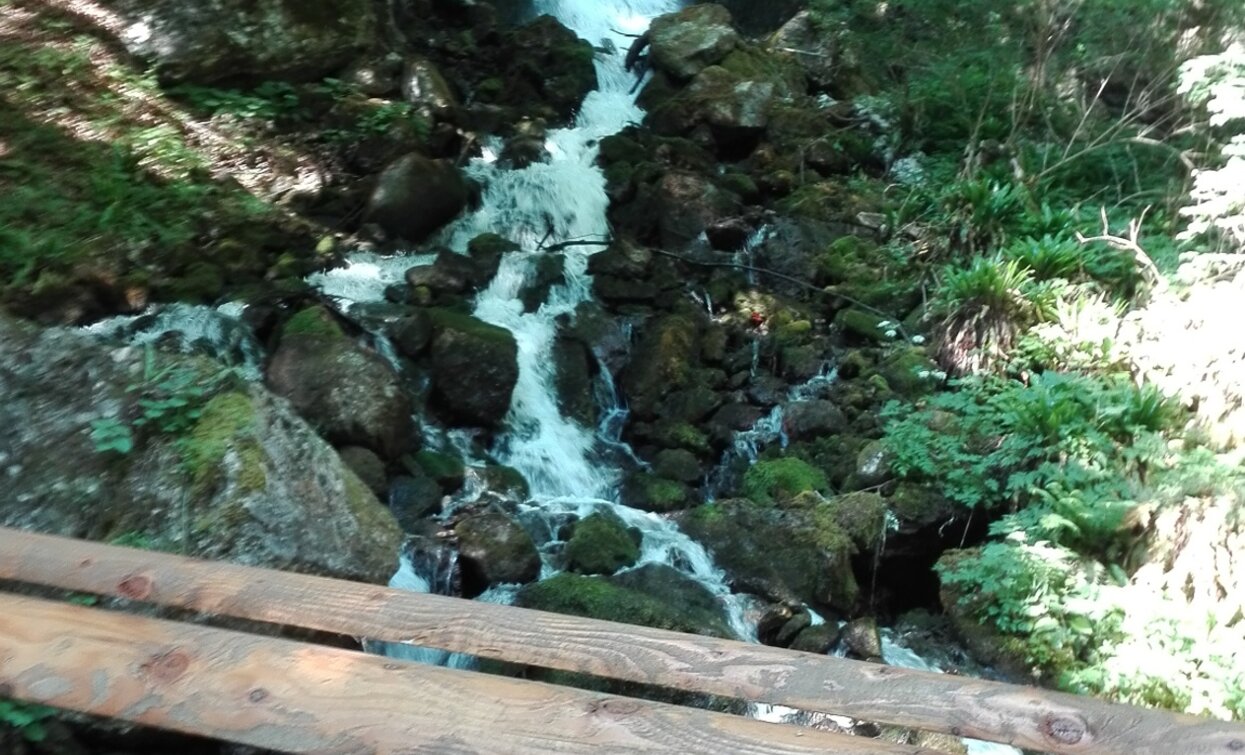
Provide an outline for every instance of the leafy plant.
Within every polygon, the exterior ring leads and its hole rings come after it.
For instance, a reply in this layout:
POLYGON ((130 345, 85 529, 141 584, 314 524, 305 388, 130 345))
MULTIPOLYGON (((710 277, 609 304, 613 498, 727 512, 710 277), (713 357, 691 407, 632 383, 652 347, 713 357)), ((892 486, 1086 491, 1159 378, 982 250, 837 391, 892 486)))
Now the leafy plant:
POLYGON ((55 709, 42 705, 0 698, 0 724, 15 729, 26 742, 36 743, 45 740, 47 732, 43 722, 55 715, 55 709))
POLYGON ((140 381, 127 386, 126 392, 137 396, 138 416, 128 421, 113 417, 100 418, 91 422, 91 438, 98 452, 114 452, 123 455, 133 451, 136 435, 146 427, 165 434, 183 434, 192 428, 202 415, 204 406, 236 372, 231 368, 225 368, 209 373, 192 364, 177 362, 159 366, 155 351, 148 346, 144 356, 144 370, 140 381))

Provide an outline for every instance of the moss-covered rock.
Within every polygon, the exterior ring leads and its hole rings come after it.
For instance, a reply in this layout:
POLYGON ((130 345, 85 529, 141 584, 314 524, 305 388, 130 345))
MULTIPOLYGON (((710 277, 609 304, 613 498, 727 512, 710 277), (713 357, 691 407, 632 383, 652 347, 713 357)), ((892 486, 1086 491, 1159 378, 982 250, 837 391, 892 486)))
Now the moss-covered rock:
MULTIPOLYGON (((200 400, 199 417, 183 429, 165 430, 156 423, 138 430, 130 424, 143 412, 137 404, 145 389, 127 390, 128 385, 144 386, 144 352, 105 345, 78 331, 35 329, 0 316, 0 350, 14 357, 0 365, 0 416, 6 427, 7 498, 0 500, 0 525, 107 541, 126 533, 145 533, 150 542, 201 557, 384 584, 395 569, 401 533, 392 516, 291 406, 255 384, 225 385, 200 400), (111 420, 131 427, 134 446, 125 455, 95 447, 91 437, 93 420, 111 420)), ((157 367, 199 377, 208 386, 219 365, 156 352, 157 367)))
POLYGON ((430 310, 434 332, 431 349, 431 360, 434 394, 440 401, 439 406, 455 421, 488 427, 498 426, 508 411, 512 394, 518 379, 517 345, 512 334, 505 329, 489 324, 470 316, 442 309, 430 310))
POLYGON ((688 633, 725 637, 731 636, 714 598, 701 587, 669 567, 662 565, 650 565, 639 571, 644 573, 637 576, 622 575, 612 578, 564 573, 520 589, 514 604, 521 607, 688 633))
POLYGON ((828 483, 824 473, 806 462, 794 457, 760 460, 753 464, 746 473, 743 482, 743 492, 749 498, 755 501, 768 503, 777 500, 785 500, 793 498, 801 493, 810 491, 827 492, 828 483))
POLYGON ((779 603, 799 602, 830 607, 846 613, 854 611, 859 597, 859 587, 852 571, 850 558, 855 549, 850 537, 839 527, 832 510, 816 497, 798 499, 781 508, 740 499, 718 501, 678 515, 681 528, 690 536, 703 544, 732 579, 736 589, 757 594, 779 603))
POLYGON ((688 386, 696 373, 700 331, 698 324, 690 315, 671 314, 654 321, 645 327, 629 361, 620 378, 620 385, 635 416, 639 419, 652 419, 656 417, 659 405, 669 392, 688 386))
POLYGON ((905 398, 913 398, 934 390, 945 381, 946 376, 922 346, 907 346, 889 351, 883 358, 877 368, 878 374, 885 378, 888 386, 896 393, 905 398))
POLYGON ((693 492, 687 485, 677 481, 659 477, 643 472, 631 472, 625 479, 622 490, 622 501, 625 505, 645 511, 664 513, 689 507, 695 503, 693 492))
POLYGON ((651 61, 655 68, 681 80, 689 79, 707 67, 721 61, 741 44, 742 39, 732 26, 730 13, 720 5, 705 4, 691 6, 680 11, 655 18, 649 29, 651 61))
POLYGON ((634 565, 640 556, 638 532, 630 531, 617 516, 609 513, 597 512, 579 521, 575 526, 571 538, 567 541, 564 553, 567 571, 585 574, 612 574, 622 568, 634 565))
POLYGON ((833 515, 836 523, 860 550, 866 552, 872 551, 881 542, 886 525, 888 508, 886 501, 880 495, 870 492, 855 492, 837 496, 828 500, 826 504, 833 515))
POLYGON ((452 493, 462 488, 465 477, 465 465, 461 459, 453 454, 424 449, 415 454, 411 460, 416 468, 411 470, 414 474, 422 471, 422 475, 436 482, 445 493, 452 493))
POLYGON ((378 355, 343 336, 331 316, 320 307, 298 313, 287 325, 266 373, 268 385, 277 393, 290 400, 295 409, 335 444, 364 446, 389 459, 394 459, 417 443, 418 435, 411 417, 412 406, 400 378, 391 365, 378 355))

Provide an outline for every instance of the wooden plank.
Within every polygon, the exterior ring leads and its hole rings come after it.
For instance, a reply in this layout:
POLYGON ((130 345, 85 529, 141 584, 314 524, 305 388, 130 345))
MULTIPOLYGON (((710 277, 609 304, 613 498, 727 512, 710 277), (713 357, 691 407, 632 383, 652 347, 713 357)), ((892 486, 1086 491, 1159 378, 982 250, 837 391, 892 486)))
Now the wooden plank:
POLYGON ((838 734, 760 722, 735 716, 469 672, 395 661, 367 654, 0 593, 0 694, 159 727, 288 752, 346 754, 435 753, 724 753, 806 755, 820 753, 917 755, 922 750, 838 734))
POLYGON ((311 629, 427 646, 551 668, 844 715, 1058 753, 1101 753, 1105 755, 1170 755, 1174 753, 1236 755, 1245 752, 1245 726, 1107 703, 1100 700, 949 675, 924 672, 708 638, 313 577, 0 529, 0 577, 311 629))

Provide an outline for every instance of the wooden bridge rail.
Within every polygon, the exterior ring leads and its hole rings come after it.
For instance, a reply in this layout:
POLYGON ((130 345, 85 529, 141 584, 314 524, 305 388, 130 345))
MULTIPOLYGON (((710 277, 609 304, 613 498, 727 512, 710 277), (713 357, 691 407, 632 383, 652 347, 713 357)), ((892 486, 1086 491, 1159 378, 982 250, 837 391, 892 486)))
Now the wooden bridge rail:
MULTIPOLYGON (((0 579, 52 586, 264 622, 443 649, 524 664, 843 715, 1057 753, 1148 754, 1206 753, 1235 755, 1245 752, 1245 726, 1126 706, 1054 692, 561 615, 413 593, 374 586, 0 529, 0 579)), ((568 697, 557 705, 639 706, 627 720, 670 720, 669 706, 539 685, 568 697)), ((0 616, 0 684, 15 676, 9 658, 24 618, 6 604, 0 616)), ((429 675, 448 686, 450 677, 475 679, 479 675, 411 666, 349 653, 351 668, 398 667, 408 677, 429 675)), ((844 743, 823 732, 796 729, 800 740, 824 752, 868 752, 860 738, 844 743)), ((250 638, 288 660, 301 653, 342 653, 265 638, 250 638)), ((522 694, 527 682, 485 677, 497 697, 522 694)), ((697 711, 697 732, 723 731, 718 715, 697 711)), ((178 633, 165 634, 162 647, 181 647, 186 632, 222 632, 181 626, 178 633)), ((85 620, 78 609, 60 605, 62 613, 44 620, 85 620)), ((684 752, 751 752, 733 745, 713 751, 682 743, 684 752)), ((770 733, 793 728, 747 722, 770 733)), ((158 622, 142 627, 148 632, 172 632, 158 622)), ((506 728, 524 732, 521 721, 506 721, 506 728)), ((746 720, 729 716, 732 733, 746 720)), ((33 664, 40 656, 27 652, 23 657, 33 664)), ((155 620, 123 617, 125 621, 151 622, 155 620)), ((351 719, 341 716, 340 723, 347 730, 351 719)), ((22 698, 39 691, 26 686, 22 698)), ((564 720, 541 729, 565 726, 564 720)), ((63 645, 73 639, 66 630, 63 645)))

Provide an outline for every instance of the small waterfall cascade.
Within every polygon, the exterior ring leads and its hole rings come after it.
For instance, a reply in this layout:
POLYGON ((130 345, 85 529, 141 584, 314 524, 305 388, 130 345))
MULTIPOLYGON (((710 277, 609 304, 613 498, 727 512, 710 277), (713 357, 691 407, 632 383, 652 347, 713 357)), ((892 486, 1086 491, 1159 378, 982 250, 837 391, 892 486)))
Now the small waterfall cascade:
MULTIPOLYGON (((518 345, 519 376, 503 428, 488 451, 494 461, 518 469, 529 483, 530 498, 510 511, 533 535, 545 556, 542 577, 553 576, 559 525, 607 509, 643 535, 638 565, 667 564, 703 586, 720 601, 728 624, 740 639, 756 641, 754 599, 730 593, 725 577, 704 548, 683 534, 669 519, 618 504, 619 461, 639 462, 620 436, 628 414, 607 369, 601 368, 594 391, 602 413, 597 427, 586 427, 562 415, 557 404, 551 353, 559 322, 592 297, 587 258, 604 249, 609 233, 605 179, 596 164, 599 140, 643 118, 633 92, 635 79, 622 62, 632 36, 642 34, 653 17, 681 8, 682 0, 536 0, 537 12, 552 14, 583 38, 599 46, 597 69, 599 88, 588 95, 574 124, 549 133, 546 146, 551 159, 517 169, 504 168, 497 163, 498 144, 490 143, 466 170, 483 188, 480 208, 446 228, 440 242, 457 251, 480 233, 496 232, 518 243, 521 251, 505 255, 493 280, 475 299, 474 316, 512 332, 518 345), (531 279, 539 256, 552 253, 564 256, 564 282, 552 288, 545 302, 534 312, 525 312, 519 294, 531 279)), ((342 267, 312 276, 308 282, 347 307, 382 301, 386 287, 401 282, 407 268, 433 263, 432 255, 409 254, 386 258, 359 253, 342 267)), ((408 555, 393 578, 393 586, 422 592, 449 592, 437 583, 428 561, 418 563, 408 555)), ((443 652, 419 648, 386 646, 381 650, 392 655, 451 665, 470 662, 443 652)), ((515 588, 495 588, 476 599, 507 603, 513 598, 515 588)), ((453 443, 471 465, 469 443, 453 443)), ((461 510, 467 496, 463 495, 446 510, 461 510)), ((452 435, 426 428, 425 438, 452 435)))

